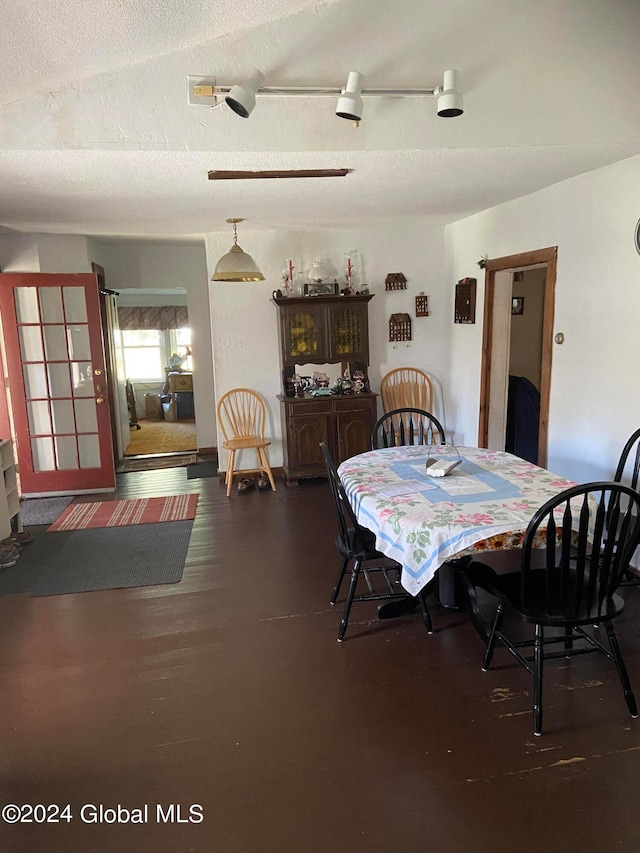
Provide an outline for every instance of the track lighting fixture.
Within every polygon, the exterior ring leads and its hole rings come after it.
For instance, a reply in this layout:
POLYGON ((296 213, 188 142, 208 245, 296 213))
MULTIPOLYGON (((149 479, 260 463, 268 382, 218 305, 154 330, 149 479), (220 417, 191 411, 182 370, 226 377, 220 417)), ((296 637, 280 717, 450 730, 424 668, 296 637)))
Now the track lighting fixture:
POLYGON ((349 73, 346 87, 342 91, 341 96, 338 100, 335 112, 337 116, 355 122, 361 121, 363 110, 363 103, 361 95, 363 78, 363 75, 358 72, 353 71, 349 73))
POLYGON ((457 71, 453 70, 449 70, 444 72, 444 80, 443 85, 438 94, 437 112, 440 117, 457 117, 463 113, 463 99, 461 93, 456 86, 457 80, 457 71))
POLYGON ((431 88, 386 89, 362 89, 363 76, 360 72, 350 71, 345 89, 318 86, 304 87, 293 86, 281 87, 262 87, 265 76, 260 70, 254 68, 245 83, 231 86, 218 86, 214 78, 188 77, 189 93, 188 102, 192 105, 217 106, 220 102, 217 96, 222 95, 231 109, 243 118, 247 118, 254 108, 257 96, 268 96, 301 98, 318 96, 325 97, 338 97, 335 113, 339 117, 351 120, 356 126, 361 119, 363 110, 363 97, 428 97, 437 99, 437 114, 441 117, 455 117, 463 114, 463 96, 457 85, 457 70, 444 71, 443 85, 431 88))
POLYGON ((263 281, 264 277, 252 257, 243 251, 237 242, 237 223, 245 220, 241 218, 230 218, 225 221, 233 225, 234 235, 234 244, 229 251, 219 259, 211 281, 218 281, 245 282, 252 281, 263 281))
POLYGON ((248 118, 255 105, 256 94, 266 76, 259 69, 254 68, 246 82, 242 85, 233 85, 225 98, 226 103, 235 113, 244 118, 248 118))

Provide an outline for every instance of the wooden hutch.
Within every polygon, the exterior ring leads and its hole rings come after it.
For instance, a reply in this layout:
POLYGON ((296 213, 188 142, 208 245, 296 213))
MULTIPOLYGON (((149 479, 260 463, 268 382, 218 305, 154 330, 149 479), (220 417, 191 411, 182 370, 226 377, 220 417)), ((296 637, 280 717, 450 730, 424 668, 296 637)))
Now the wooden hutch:
POLYGON ((283 429, 283 467, 288 482, 302 478, 323 476, 326 472, 319 444, 325 440, 337 465, 352 456, 369 450, 371 432, 376 420, 376 394, 368 392, 319 396, 307 392, 302 396, 292 396, 289 381, 301 364, 342 364, 341 373, 350 365, 362 366, 366 379, 369 360, 368 324, 368 303, 373 295, 332 296, 273 298, 278 307, 281 361, 284 391, 279 396, 283 429))

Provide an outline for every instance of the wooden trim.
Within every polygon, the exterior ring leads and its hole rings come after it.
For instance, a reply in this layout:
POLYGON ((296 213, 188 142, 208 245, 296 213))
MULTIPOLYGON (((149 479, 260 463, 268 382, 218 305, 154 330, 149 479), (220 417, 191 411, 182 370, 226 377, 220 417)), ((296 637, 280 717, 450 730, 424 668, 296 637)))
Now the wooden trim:
POLYGON ((499 271, 542 265, 546 265, 547 271, 545 282, 541 352, 542 364, 541 375, 538 466, 546 468, 547 462, 550 390, 552 361, 555 295, 555 286, 557 270, 557 246, 556 246, 489 260, 485 264, 485 293, 479 416, 478 447, 487 447, 488 443, 491 359, 493 336, 493 311, 495 288, 495 273, 499 271))
POLYGON ((315 169, 293 170, 257 171, 251 171, 237 170, 233 171, 215 170, 208 171, 208 180, 215 180, 270 179, 307 178, 315 178, 338 177, 346 176, 352 170, 345 168, 339 169, 315 169))

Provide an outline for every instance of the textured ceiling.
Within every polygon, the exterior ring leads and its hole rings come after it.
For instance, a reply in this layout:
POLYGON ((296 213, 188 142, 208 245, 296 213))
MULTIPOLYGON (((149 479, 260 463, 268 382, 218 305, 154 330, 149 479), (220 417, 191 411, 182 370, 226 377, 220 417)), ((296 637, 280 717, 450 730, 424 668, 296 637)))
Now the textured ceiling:
POLYGON ((252 228, 303 229, 372 226, 409 217, 444 224, 573 176, 640 153, 640 114, 636 107, 640 70, 637 54, 640 32, 640 4, 635 0, 486 0, 384 0, 337 0, 325 3, 290 0, 206 2, 202 0, 138 0, 44 0, 31 7, 18 0, 3 0, 0 11, 0 229, 109 236, 185 239, 225 228, 227 216, 246 216, 245 231, 252 228), (433 99, 365 99, 365 112, 359 129, 334 116, 335 99, 260 98, 250 119, 242 120, 227 109, 188 106, 186 75, 212 75, 222 86, 243 78, 255 64, 267 73, 266 85, 343 86, 350 69, 363 72, 366 87, 428 87, 440 84, 445 68, 458 68, 466 112, 458 119, 438 119, 433 99), (209 169, 342 168, 353 169, 346 178, 277 181, 209 182, 209 169))

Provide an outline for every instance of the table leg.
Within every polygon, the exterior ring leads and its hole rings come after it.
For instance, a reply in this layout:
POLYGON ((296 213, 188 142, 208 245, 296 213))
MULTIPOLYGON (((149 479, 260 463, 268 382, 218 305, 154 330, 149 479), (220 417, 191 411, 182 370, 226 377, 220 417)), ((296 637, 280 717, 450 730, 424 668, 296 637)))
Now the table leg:
POLYGON ((417 596, 412 596, 407 593, 406 597, 386 602, 378 606, 378 619, 382 620, 404 616, 417 610, 420 606, 417 596))

